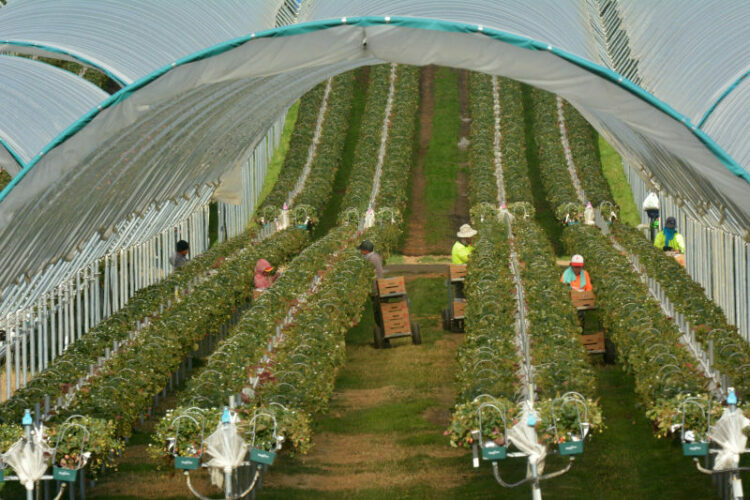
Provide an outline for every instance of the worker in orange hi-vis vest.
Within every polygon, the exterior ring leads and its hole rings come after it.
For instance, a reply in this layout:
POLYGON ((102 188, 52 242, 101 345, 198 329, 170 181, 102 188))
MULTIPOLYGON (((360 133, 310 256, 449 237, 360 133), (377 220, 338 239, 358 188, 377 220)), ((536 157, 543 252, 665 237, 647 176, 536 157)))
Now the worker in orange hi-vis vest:
POLYGON ((583 269, 584 263, 584 258, 580 255, 577 254, 572 256, 570 265, 564 272, 561 278, 561 282, 570 285, 571 289, 581 291, 592 291, 593 288, 591 282, 588 272, 583 269))

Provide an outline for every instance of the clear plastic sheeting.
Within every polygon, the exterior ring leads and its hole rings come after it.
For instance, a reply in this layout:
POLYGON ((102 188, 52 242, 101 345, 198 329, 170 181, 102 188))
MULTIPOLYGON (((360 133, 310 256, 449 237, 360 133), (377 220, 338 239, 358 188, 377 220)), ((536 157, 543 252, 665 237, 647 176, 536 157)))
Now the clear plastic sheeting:
MULTIPOLYGON (((689 118, 670 106, 667 96, 651 95, 607 69, 610 47, 602 47, 611 37, 591 0, 528 2, 523 1, 441 0, 430 1, 312 0, 304 2, 298 18, 317 22, 234 39, 158 70, 119 92, 45 149, 16 179, 0 200, 0 287, 36 273, 63 257, 70 258, 96 233, 107 239, 116 223, 145 210, 150 204, 193 195, 199 186, 220 182, 252 149, 286 107, 315 84, 342 71, 377 62, 446 65, 510 77, 559 94, 573 104, 657 185, 679 198, 705 204, 705 210, 726 229, 740 235, 750 227, 750 183, 750 174, 690 123, 689 118), (366 18, 350 17, 359 15, 379 15, 366 18)), ((184 15, 172 2, 158 3, 160 7, 140 12, 146 18, 162 8, 175 10, 176 17, 164 16, 158 20, 166 33, 176 34, 184 15)), ((76 25, 56 21, 49 30, 55 37, 95 39, 76 25)), ((136 26, 128 27, 129 15, 118 20, 117 33, 156 22, 139 18, 136 26)), ((135 43, 112 52, 142 52, 143 45, 135 43)), ((221 12, 223 3, 200 2, 199 6, 221 12)), ((59 4, 72 7, 93 4, 79 0, 65 0, 59 4)), ((653 51, 683 50, 665 42, 653 51)), ((675 26, 664 17, 660 30, 670 32, 675 26)), ((2 37, 5 11, 21 3, 0 10, 0 33, 2 37)), ((56 9, 57 1, 29 2, 56 9)), ((642 10, 651 7, 640 1, 642 10)))
POLYGON ((21 170, 21 166, 16 159, 13 154, 10 153, 9 149, 5 146, 4 141, 0 141, 0 168, 7 171, 11 176, 15 175, 17 173, 21 170))
POLYGON ((157 69, 195 52, 243 35, 276 26, 277 13, 284 0, 207 0, 195 1, 173 0, 101 0, 91 1, 69 0, 14 1, 0 11, 0 51, 73 59, 103 71, 122 84, 129 84, 157 69))
POLYGON ((206 452, 211 458, 206 465, 210 470, 211 483, 221 489, 224 484, 224 476, 225 472, 230 472, 242 464, 248 451, 248 445, 237 431, 236 423, 220 423, 216 430, 205 440, 206 452))
MULTIPOLYGON (((98 116, 101 127, 89 126, 51 153, 64 163, 42 160, 5 201, 18 200, 19 212, 9 206, 16 203, 4 204, 0 213, 1 225, 14 232, 26 226, 25 235, 13 245, 7 262, 25 263, 5 284, 11 283, 22 272, 32 276, 56 261, 55 255, 42 250, 56 246, 57 258, 72 259, 94 232, 106 240, 114 231, 114 223, 125 220, 132 215, 141 215, 153 204, 181 198, 194 198, 198 186, 215 185, 223 175, 244 161, 284 109, 320 81, 349 67, 335 66, 295 71, 287 75, 226 81, 204 85, 153 105, 141 104, 136 96, 98 116), (103 130, 109 131, 109 139, 102 142, 103 130), (50 168, 57 172, 50 178, 50 168), (49 214, 40 219, 39 213, 49 214)), ((169 88, 185 87, 195 82, 183 80, 174 73, 175 81, 169 88)))
POLYGON ((744 429, 750 426, 750 419, 747 418, 739 408, 733 410, 726 408, 718 422, 712 426, 708 433, 710 440, 722 447, 716 456, 713 469, 718 470, 733 469, 739 467, 740 454, 744 453, 746 448, 748 438, 744 433, 744 429))
POLYGON ((530 406, 527 400, 523 404, 523 412, 518 423, 509 429, 507 433, 509 441, 517 448, 528 456, 529 469, 527 471, 527 477, 531 477, 531 464, 536 465, 538 474, 542 475, 547 453, 546 447, 538 442, 538 437, 534 426, 528 425, 529 418, 534 414, 534 410, 530 406))
POLYGON ((53 450, 48 445, 43 435, 44 426, 31 430, 29 441, 25 438, 20 439, 14 443, 6 453, 2 454, 2 460, 12 468, 16 473, 21 484, 29 491, 33 490, 35 481, 40 480, 49 466, 49 462, 53 454, 53 450))
MULTIPOLYGON (((21 57, 0 56, 0 140, 8 147, 25 163, 31 160, 35 154, 84 114, 108 97, 107 93, 85 80, 71 73, 43 63, 21 57)), ((12 175, 18 173, 20 167, 16 161, 12 162, 0 151, 0 165, 12 175)), ((5 153, 12 158, 6 149, 0 146, 5 153)))

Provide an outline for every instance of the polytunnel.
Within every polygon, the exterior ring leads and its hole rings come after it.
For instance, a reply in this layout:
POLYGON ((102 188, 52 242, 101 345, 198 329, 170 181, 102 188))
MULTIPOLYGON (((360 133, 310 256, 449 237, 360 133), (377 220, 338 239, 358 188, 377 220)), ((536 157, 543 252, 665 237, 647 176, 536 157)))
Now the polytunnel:
MULTIPOLYGON (((683 223, 703 232, 704 255, 723 255, 732 276, 723 276, 705 262, 689 262, 688 268, 746 335, 750 316, 747 305, 750 213, 750 146, 743 140, 748 131, 748 62, 743 56, 750 5, 740 1, 706 1, 686 7, 681 1, 554 0, 442 1, 393 0, 134 2, 62 0, 13 1, 0 10, 0 49, 3 53, 63 58, 103 72, 123 87, 112 96, 82 95, 85 85, 56 70, 44 70, 45 78, 28 79, 28 97, 50 95, 45 89, 52 85, 69 107, 37 105, 34 119, 46 124, 44 140, 22 134, 24 145, 4 139, 0 161, 12 171, 11 157, 21 170, 0 195, 0 287, 6 296, 64 261, 87 265, 104 255, 91 249, 122 232, 127 222, 179 201, 206 197, 252 156, 267 132, 290 104, 313 86, 331 76, 359 66, 385 62, 445 65, 509 77, 556 93, 573 104, 626 159, 637 199, 648 190, 657 191, 683 223)), ((0 131, 13 130, 13 114, 0 113, 0 131)), ((4 95, 13 83, 13 73, 1 71, 0 84, 4 95)), ((164 228, 178 218, 158 219, 164 228)))

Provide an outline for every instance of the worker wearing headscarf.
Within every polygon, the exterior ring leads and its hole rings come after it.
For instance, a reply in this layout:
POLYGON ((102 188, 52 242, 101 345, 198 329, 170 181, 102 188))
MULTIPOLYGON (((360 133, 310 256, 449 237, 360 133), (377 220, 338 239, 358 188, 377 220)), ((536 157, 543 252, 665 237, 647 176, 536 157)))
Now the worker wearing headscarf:
POLYGON ((657 234, 654 240, 654 246, 665 251, 676 251, 681 254, 685 254, 685 242, 684 238, 676 229, 676 219, 673 217, 667 217, 663 230, 657 234))
POLYGON ((269 288, 278 277, 278 273, 275 273, 275 268, 265 259, 259 259, 256 264, 254 280, 255 288, 261 290, 269 288))
POLYGON ((471 246, 471 238, 477 234, 477 231, 472 228, 469 224, 464 224, 459 229, 457 236, 459 240, 455 242, 452 248, 452 264, 467 264, 469 257, 475 248, 471 246))
POLYGON ((583 269, 584 265, 584 258, 580 255, 577 254, 572 256, 570 265, 564 272, 561 278, 561 282, 570 285, 571 289, 579 291, 592 291, 593 289, 588 272, 583 269))

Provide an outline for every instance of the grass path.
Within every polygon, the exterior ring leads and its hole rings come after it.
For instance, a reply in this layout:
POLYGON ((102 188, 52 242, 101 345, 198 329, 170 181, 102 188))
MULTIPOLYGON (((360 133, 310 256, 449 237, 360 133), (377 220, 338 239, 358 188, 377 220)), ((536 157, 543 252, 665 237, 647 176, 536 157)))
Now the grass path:
POLYGON ((465 74, 458 70, 445 67, 431 67, 424 70, 428 73, 422 81, 422 103, 420 109, 420 130, 415 163, 410 180, 411 186, 404 251, 406 255, 444 254, 449 252, 459 226, 469 220, 466 175, 467 152, 458 146, 462 136, 468 136, 468 123, 462 122, 462 114, 468 115, 467 104, 462 87, 466 87, 465 74))
POLYGON ((635 204, 630 186, 625 175, 622 164, 622 160, 620 156, 614 149, 602 136, 598 136, 598 143, 603 173, 610 187, 611 192, 616 204, 620 207, 620 217, 623 222, 636 227, 640 222, 640 218, 638 209, 635 204))

